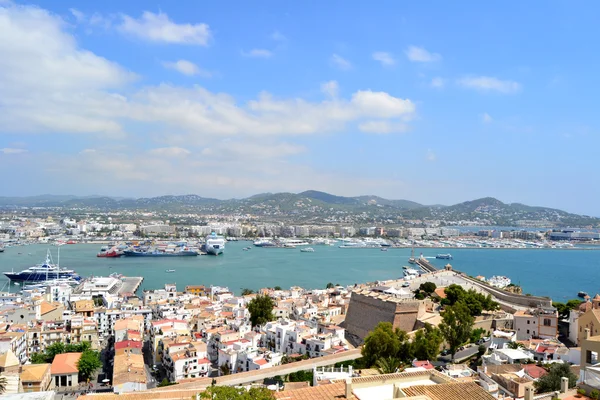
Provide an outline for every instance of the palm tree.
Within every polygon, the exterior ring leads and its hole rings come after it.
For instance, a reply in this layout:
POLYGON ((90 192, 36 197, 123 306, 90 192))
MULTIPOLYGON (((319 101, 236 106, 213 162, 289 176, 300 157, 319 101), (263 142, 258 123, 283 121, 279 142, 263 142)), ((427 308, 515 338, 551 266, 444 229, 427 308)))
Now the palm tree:
POLYGON ((224 375, 229 375, 231 372, 231 370, 228 364, 226 363, 225 363, 221 365, 220 370, 223 376, 224 375))
POLYGON ((516 342, 512 341, 514 342, 509 342, 507 346, 510 349, 517 349, 522 348, 525 346, 521 343, 516 342))
POLYGON ((5 392, 6 390, 7 384, 7 380, 5 376, 1 376, 0 374, 0 394, 5 392))
POLYGON ((376 365, 377 369, 380 374, 387 374, 399 372, 402 366, 402 361, 397 358, 393 357, 388 357, 377 360, 376 365))

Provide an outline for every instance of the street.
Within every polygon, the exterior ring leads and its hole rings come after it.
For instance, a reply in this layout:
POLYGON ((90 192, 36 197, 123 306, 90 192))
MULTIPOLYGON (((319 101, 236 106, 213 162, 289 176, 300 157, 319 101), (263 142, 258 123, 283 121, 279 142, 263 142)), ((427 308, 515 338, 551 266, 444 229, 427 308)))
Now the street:
MULTIPOLYGON (((479 345, 475 344, 468 347, 461 351, 457 351, 455 355, 455 360, 462 360, 470 357, 478 353, 479 345)), ((451 356, 450 354, 446 356, 439 356, 437 360, 442 361, 451 362, 451 356)), ((488 349, 492 341, 487 341, 482 344, 488 349)))

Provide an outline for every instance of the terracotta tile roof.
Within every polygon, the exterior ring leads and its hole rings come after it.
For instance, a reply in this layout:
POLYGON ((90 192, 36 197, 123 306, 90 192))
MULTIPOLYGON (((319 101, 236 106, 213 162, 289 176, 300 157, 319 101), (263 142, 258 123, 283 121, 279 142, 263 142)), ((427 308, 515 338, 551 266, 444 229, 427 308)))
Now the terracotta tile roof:
POLYGON ((434 366, 427 360, 423 361, 415 361, 412 363, 413 367, 421 367, 429 370, 430 369, 434 369, 434 366))
POLYGON ((29 365, 24 365, 21 372, 20 377, 22 382, 41 382, 46 374, 50 373, 51 364, 31 364, 29 365))
POLYGON ((532 377, 532 378, 537 379, 547 374, 547 371, 543 368, 533 364, 529 364, 524 366, 524 369, 527 374, 532 377))
POLYGON ((1 354, 0 355, 0 367, 6 368, 20 365, 20 363, 13 351, 9 349, 5 352, 1 354))
POLYGON ((439 298, 444 299, 447 297, 445 293, 445 288, 439 287, 441 288, 436 288, 434 292, 439 298))
POLYGON ((50 303, 43 301, 40 305, 40 311, 41 315, 43 315, 53 311, 57 309, 59 305, 50 303))
POLYGON ((62 374, 69 374, 78 373, 77 364, 82 354, 83 353, 65 353, 56 355, 52 363, 51 370, 51 375, 62 374))
MULTIPOLYGON (((345 399, 345 383, 341 382, 340 383, 328 384, 294 390, 277 392, 274 393, 276 399, 285 400, 326 400, 345 399)), ((351 399, 355 398, 353 395, 351 399)))
POLYGON ((139 341, 125 340, 126 341, 122 341, 115 343, 114 348, 115 346, 115 350, 117 350, 125 348, 136 348, 141 349, 143 344, 139 341))
POLYGON ((427 396, 433 400, 496 400, 493 396, 476 383, 472 382, 465 382, 463 383, 450 383, 434 385, 422 385, 403 388, 402 391, 408 396, 417 396, 422 395, 427 396))
POLYGON ((259 358, 261 359, 255 359, 254 362, 255 364, 260 365, 264 365, 268 364, 268 361, 263 358, 259 358))

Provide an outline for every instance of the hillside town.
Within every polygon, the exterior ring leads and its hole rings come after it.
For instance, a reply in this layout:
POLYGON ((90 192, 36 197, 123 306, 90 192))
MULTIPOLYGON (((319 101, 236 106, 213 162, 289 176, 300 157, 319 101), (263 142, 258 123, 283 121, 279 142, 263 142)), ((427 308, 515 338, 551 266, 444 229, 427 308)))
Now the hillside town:
POLYGON ((408 397, 424 394, 432 399, 442 399, 455 385, 475 394, 469 398, 540 399, 538 382, 558 365, 566 365, 571 372, 547 398, 564 398, 576 384, 590 392, 599 388, 597 360, 600 295, 564 304, 545 298, 508 292, 457 272, 449 264, 442 270, 428 269, 425 260, 419 260, 423 271, 399 280, 373 282, 344 287, 331 284, 321 289, 267 287, 255 292, 248 289, 237 295, 227 287, 165 284, 163 288, 137 292, 142 278, 115 275, 85 279, 76 287, 56 282, 44 288, 0 294, 0 368, 6 395, 44 391, 49 399, 68 393, 102 399, 130 392, 149 399, 168 390, 174 398, 200 393, 215 384, 240 386, 248 388, 266 388, 278 398, 295 399, 313 398, 320 399, 347 398, 366 399, 408 397), (459 305, 467 307, 468 332, 456 341, 444 333, 426 353, 415 351, 415 358, 386 370, 377 359, 377 369, 363 363, 373 356, 368 349, 371 336, 389 324, 389 329, 401 329, 408 346, 449 327, 448 314, 459 305), (309 371, 311 377, 300 382, 286 382, 272 378, 291 375, 299 371, 309 371), (379 397, 390 381, 403 382, 389 397, 379 397), (98 357, 90 371, 86 360, 91 355, 98 357), (427 358, 419 359, 417 354, 427 354, 427 358))

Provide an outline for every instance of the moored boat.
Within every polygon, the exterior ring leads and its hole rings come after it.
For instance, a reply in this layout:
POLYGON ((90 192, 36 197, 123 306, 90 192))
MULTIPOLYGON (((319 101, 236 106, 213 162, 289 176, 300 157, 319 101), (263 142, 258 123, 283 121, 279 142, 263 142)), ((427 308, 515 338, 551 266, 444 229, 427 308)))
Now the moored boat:
POLYGON ((315 250, 311 247, 307 247, 306 248, 302 248, 301 247, 300 252, 315 252, 315 250))
POLYGON ((453 258, 451 254, 437 254, 435 258, 438 259, 449 259, 449 260, 453 258))
POLYGON ((53 264, 50 252, 48 249, 45 262, 31 267, 19 272, 5 272, 4 274, 11 282, 33 282, 46 281, 60 279, 67 279, 71 278, 78 281, 82 278, 71 269, 60 268, 58 264, 53 264))
POLYGON ((205 248, 206 253, 212 255, 219 255, 224 253, 225 247, 225 241, 224 237, 217 235, 214 231, 208 236, 206 237, 205 248))

